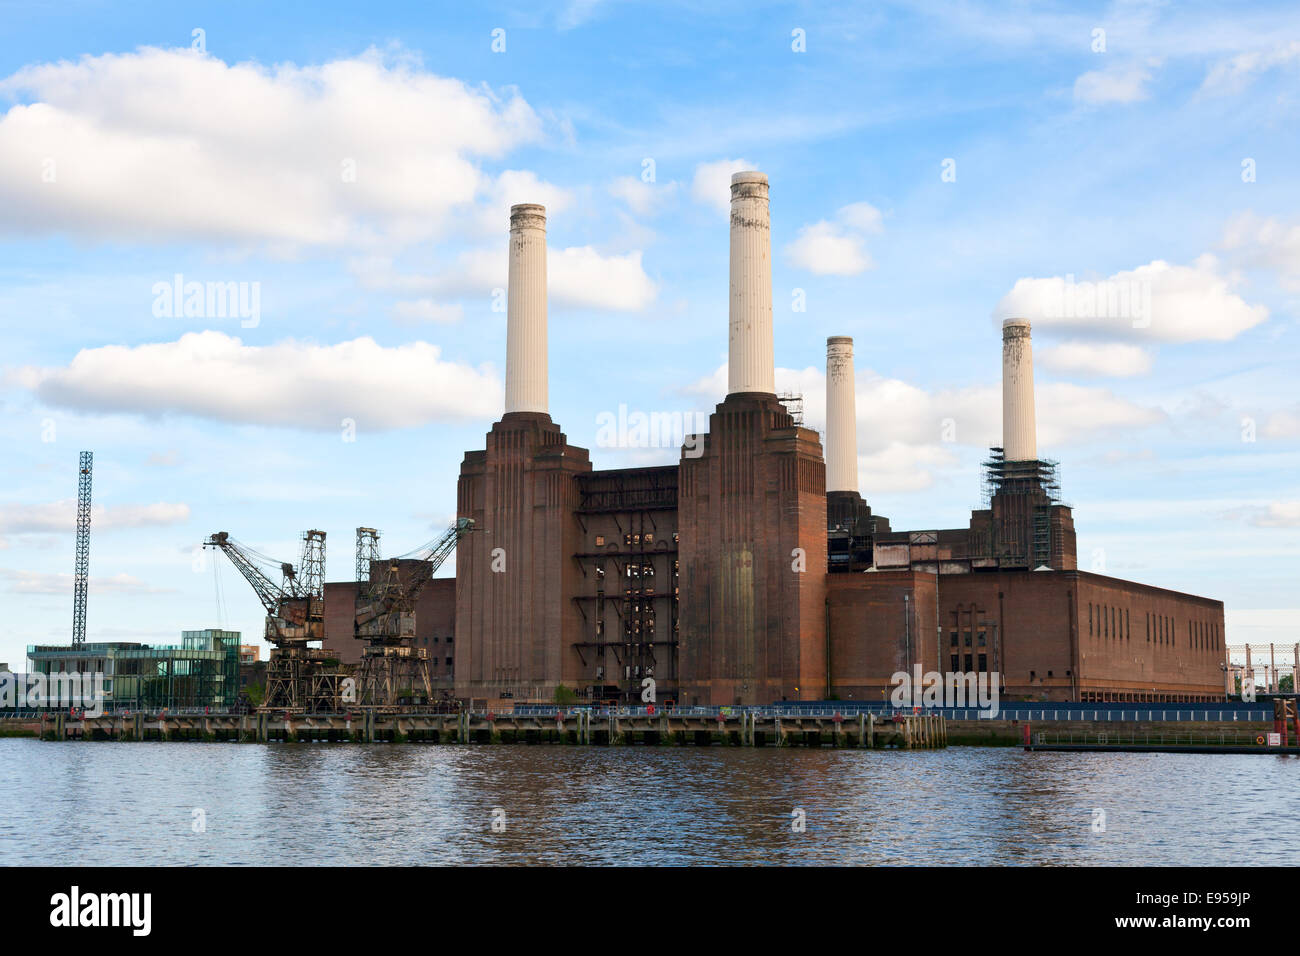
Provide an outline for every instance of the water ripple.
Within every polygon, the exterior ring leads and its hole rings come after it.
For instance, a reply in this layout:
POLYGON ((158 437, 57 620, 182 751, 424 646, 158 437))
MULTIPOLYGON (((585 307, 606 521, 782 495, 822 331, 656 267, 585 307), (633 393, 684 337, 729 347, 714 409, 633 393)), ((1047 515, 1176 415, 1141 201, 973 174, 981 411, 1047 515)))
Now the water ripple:
POLYGON ((11 772, 0 779, 0 864, 345 864, 569 864, 573 865, 812 864, 1061 864, 1066 865, 1277 864, 1289 861, 1279 829, 1300 811, 1300 761, 1279 756, 1027 753, 1017 749, 956 748, 929 752, 668 747, 259 745, 151 743, 55 743, 3 738, 0 755, 11 772), (1105 810, 1105 832, 1093 832, 1094 809, 1105 810), (204 810, 204 832, 193 832, 194 809, 204 810), (806 831, 792 829, 796 808, 805 812, 806 831), (504 811, 504 832, 492 830, 493 811, 504 811))

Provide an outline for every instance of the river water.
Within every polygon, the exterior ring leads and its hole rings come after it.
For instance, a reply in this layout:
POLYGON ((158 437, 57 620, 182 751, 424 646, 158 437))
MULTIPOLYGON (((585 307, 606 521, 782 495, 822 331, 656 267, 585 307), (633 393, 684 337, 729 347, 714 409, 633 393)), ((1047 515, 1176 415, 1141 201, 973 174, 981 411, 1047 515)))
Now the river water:
POLYGON ((346 864, 830 864, 1139 864, 1276 864, 1289 862, 1290 826, 1300 813, 1300 759, 1275 756, 1027 753, 1017 748, 961 748, 917 752, 763 748, 141 743, 60 743, 0 738, 0 864, 346 864))

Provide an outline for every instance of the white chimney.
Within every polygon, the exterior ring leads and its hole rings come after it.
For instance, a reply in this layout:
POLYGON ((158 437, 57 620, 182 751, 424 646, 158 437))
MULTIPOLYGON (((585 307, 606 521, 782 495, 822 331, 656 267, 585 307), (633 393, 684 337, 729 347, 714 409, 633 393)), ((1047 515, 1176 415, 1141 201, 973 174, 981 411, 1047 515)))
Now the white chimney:
POLYGON ((1006 461, 1028 461, 1037 459, 1032 352, 1029 320, 1012 318, 1003 322, 1003 452, 1006 461))
POLYGON ((731 182, 730 234, 729 358, 729 394, 752 392, 775 394, 772 313, 769 189, 766 174, 747 170, 733 174, 731 182))
POLYGON ((851 337, 835 336, 827 339, 826 400, 827 417, 826 436, 826 491, 858 491, 856 431, 855 381, 853 362, 853 341, 851 337))
POLYGON ((508 285, 508 310, 505 412, 548 412, 547 281, 546 218, 544 205, 520 204, 511 207, 508 285))

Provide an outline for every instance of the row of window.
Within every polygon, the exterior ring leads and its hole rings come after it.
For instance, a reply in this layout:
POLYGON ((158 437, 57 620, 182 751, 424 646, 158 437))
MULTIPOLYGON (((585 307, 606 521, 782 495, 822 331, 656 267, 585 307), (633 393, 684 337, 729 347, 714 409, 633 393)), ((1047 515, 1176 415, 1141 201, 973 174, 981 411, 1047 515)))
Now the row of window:
MULTIPOLYGON (((646 561, 642 563, 630 562, 625 566, 624 575, 629 578, 652 577, 656 574, 652 561, 646 561)), ((607 573, 604 563, 596 566, 596 574, 599 579, 603 579, 607 573)), ((678 560, 673 560, 672 565, 672 573, 675 577, 678 573, 678 560)))
MULTIPOLYGON (((1094 638, 1131 641, 1131 631, 1129 610, 1089 602, 1088 607, 1088 635, 1094 638)), ((1188 645, 1194 649, 1222 649, 1221 636, 1217 622, 1194 621, 1189 619, 1187 623, 1188 645)), ((1174 617, 1146 612, 1146 642, 1176 646, 1176 626, 1174 617)))
POLYGON ((1219 630, 1217 622, 1193 621, 1189 619, 1187 623, 1188 627, 1188 636, 1189 642, 1194 649, 1220 649, 1220 643, 1219 630))
MULTIPOLYGON (((623 535, 625 546, 636 546, 653 544, 655 540, 654 532, 634 533, 629 532, 623 535)), ((607 536, 598 533, 595 537, 595 546, 599 548, 607 545, 607 536)), ((679 534, 675 531, 672 535, 673 544, 678 544, 679 534)))
POLYGON ((1126 640, 1132 639, 1128 610, 1089 602, 1089 636, 1107 639, 1126 640))
POLYGON ((950 647, 958 647, 960 639, 966 648, 972 647, 973 639, 978 647, 985 647, 987 642, 987 632, 983 628, 974 634, 968 629, 962 632, 960 636, 958 630, 950 629, 950 647))
POLYGON ((963 659, 962 655, 954 654, 950 655, 950 672, 955 673, 988 672, 987 654, 981 653, 977 655, 964 654, 964 667, 960 666, 963 659))

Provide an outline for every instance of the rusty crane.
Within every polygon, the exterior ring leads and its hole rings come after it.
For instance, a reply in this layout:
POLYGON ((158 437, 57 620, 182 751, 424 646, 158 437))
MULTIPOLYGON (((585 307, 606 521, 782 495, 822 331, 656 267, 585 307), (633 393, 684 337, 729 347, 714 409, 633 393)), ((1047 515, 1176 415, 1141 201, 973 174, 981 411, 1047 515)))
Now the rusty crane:
POLYGON ((360 663, 358 687, 359 703, 373 707, 396 708, 403 697, 414 699, 422 695, 426 702, 432 695, 428 651, 415 645, 416 603, 421 591, 448 557, 453 553, 459 540, 473 530, 474 521, 460 517, 437 539, 404 556, 378 561, 363 561, 362 549, 369 546, 373 529, 358 529, 358 577, 362 576, 362 564, 369 564, 369 579, 358 582, 354 628, 355 637, 366 642, 360 663))
POLYGON ((222 550, 249 583, 266 610, 265 639, 273 645, 268 665, 262 710, 301 713, 322 713, 339 711, 343 673, 328 651, 311 645, 324 639, 325 531, 313 530, 304 533, 301 557, 298 566, 272 559, 232 539, 227 531, 214 533, 204 542, 204 547, 222 550), (282 578, 278 586, 269 575, 278 570, 282 578))

